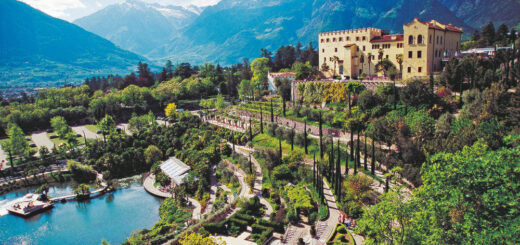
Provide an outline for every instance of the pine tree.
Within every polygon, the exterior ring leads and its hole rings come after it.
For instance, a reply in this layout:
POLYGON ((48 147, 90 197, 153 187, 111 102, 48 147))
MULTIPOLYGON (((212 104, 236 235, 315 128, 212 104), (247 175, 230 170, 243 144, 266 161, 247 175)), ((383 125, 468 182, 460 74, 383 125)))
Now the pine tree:
POLYGON ((294 127, 291 131, 291 151, 294 151, 294 140, 295 132, 294 127))
POLYGON ((361 166, 360 155, 360 136, 361 130, 359 130, 357 136, 357 145, 356 149, 357 153, 356 154, 357 163, 360 167, 361 166))

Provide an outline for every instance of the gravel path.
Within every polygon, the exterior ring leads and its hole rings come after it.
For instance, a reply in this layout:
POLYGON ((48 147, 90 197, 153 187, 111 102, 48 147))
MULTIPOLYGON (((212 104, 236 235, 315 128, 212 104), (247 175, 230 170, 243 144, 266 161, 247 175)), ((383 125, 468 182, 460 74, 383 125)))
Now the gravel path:
POLYGON ((102 139, 102 136, 97 134, 96 133, 91 131, 87 128, 84 126, 74 126, 72 128, 75 133, 80 134, 88 139, 102 139))

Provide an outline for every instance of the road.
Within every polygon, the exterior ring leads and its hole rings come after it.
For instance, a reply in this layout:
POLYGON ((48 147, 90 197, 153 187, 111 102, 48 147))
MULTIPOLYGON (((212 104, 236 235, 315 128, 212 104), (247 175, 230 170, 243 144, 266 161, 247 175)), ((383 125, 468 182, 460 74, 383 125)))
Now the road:
MULTIPOLYGON (((41 132, 34 133, 31 135, 32 141, 36 144, 38 149, 42 147, 42 146, 46 146, 49 150, 50 152, 54 147, 54 143, 50 140, 45 131, 41 132)), ((38 156, 38 153, 37 154, 38 156)))
POLYGON ((75 133, 80 134, 88 139, 102 139, 102 136, 97 134, 96 133, 91 131, 87 128, 84 126, 74 126, 72 128, 75 133))

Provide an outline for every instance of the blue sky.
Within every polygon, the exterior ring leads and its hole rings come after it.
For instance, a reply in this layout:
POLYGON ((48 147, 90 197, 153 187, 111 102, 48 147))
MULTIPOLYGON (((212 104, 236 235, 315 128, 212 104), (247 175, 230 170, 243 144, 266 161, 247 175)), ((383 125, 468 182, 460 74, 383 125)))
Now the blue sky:
MULTIPOLYGON (((123 2, 125 0, 20 0, 54 17, 60 18, 68 21, 72 21, 95 12, 111 4, 123 2)), ((221 0, 140 0, 144 2, 159 3, 165 5, 175 5, 186 6, 191 4, 199 6, 204 6, 213 5, 219 2, 221 0)))

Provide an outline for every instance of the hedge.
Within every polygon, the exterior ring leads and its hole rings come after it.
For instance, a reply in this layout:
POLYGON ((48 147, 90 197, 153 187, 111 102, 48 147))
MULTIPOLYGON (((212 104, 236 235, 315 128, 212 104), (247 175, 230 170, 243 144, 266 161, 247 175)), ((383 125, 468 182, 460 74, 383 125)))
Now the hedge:
POLYGON ((209 223, 203 226, 205 230, 212 234, 227 234, 227 231, 225 227, 226 221, 227 220, 225 220, 215 223, 209 223))
POLYGON ((273 228, 274 230, 275 231, 279 233, 284 233, 284 224, 282 223, 277 222, 273 221, 269 221, 261 219, 258 222, 260 225, 273 228))

